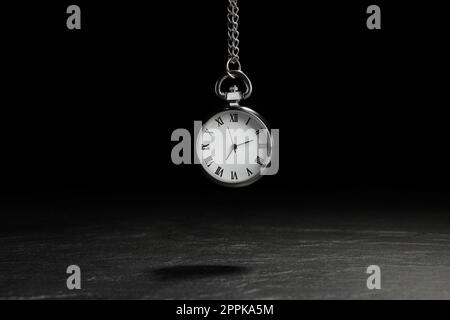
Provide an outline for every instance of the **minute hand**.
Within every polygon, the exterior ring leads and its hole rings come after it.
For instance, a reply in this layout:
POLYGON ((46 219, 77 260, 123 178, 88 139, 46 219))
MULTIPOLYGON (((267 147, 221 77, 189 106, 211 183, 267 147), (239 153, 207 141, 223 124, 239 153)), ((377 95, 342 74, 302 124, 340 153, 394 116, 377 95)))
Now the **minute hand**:
POLYGON ((236 147, 238 147, 238 146, 246 144, 251 142, 254 140, 251 140, 247 141, 243 143, 237 144, 236 147))

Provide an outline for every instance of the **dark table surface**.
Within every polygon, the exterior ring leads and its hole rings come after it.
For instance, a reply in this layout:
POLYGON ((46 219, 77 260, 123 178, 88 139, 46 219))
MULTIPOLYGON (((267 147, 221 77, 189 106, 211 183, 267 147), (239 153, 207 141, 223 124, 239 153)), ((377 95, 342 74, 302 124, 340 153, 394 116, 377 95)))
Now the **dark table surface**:
POLYGON ((3 225, 0 235, 0 299, 56 299, 60 298, 141 299, 405 299, 450 298, 450 219, 447 211, 407 210, 384 209, 380 211, 364 208, 357 209, 303 207, 278 209, 274 208, 266 212, 242 212, 238 213, 214 212, 206 208, 184 213, 181 209, 168 211, 162 206, 125 207, 112 209, 96 207, 66 210, 55 219, 56 211, 45 220, 24 222, 20 215, 3 225), (82 290, 69 291, 66 287, 66 267, 74 264, 81 267, 82 290), (382 273, 382 290, 368 290, 366 268, 370 265, 379 265, 382 273), (84 211, 80 217, 77 210, 84 211))

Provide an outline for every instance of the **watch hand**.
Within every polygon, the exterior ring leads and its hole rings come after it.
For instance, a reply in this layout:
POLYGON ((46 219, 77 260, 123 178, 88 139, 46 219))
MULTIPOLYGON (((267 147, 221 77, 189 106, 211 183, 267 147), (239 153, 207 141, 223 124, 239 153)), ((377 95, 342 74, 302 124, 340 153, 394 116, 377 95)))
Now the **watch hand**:
POLYGON ((233 144, 232 148, 229 153, 225 160, 228 160, 229 157, 233 151, 234 150, 235 152, 235 148, 233 144))
POLYGON ((241 145, 243 145, 253 141, 254 140, 250 140, 248 141, 247 141, 243 143, 241 143, 235 146, 237 147, 241 145))
POLYGON ((234 144, 230 147, 233 149, 231 149, 229 154, 228 155, 225 160, 227 160, 233 151, 236 153, 236 150, 237 146, 238 145, 234 144))
POLYGON ((233 143, 231 144, 234 145, 232 136, 231 135, 231 131, 230 133, 229 127, 227 127, 227 131, 229 134, 231 140, 229 140, 233 143))

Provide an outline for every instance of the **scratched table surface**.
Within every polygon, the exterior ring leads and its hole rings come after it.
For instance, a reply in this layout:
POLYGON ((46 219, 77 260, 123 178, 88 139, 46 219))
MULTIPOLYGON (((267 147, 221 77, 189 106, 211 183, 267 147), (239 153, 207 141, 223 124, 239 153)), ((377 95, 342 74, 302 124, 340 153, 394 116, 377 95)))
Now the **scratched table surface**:
POLYGON ((37 224, 31 220, 26 226, 20 218, 4 223, 0 235, 0 299, 450 299, 450 221, 448 212, 390 212, 386 210, 379 212, 310 208, 274 210, 270 212, 248 212, 232 215, 199 209, 195 214, 181 214, 167 211, 162 206, 116 209, 114 214, 99 208, 84 209, 83 218, 77 218, 77 209, 67 210, 56 218, 52 215, 37 224), (74 264, 81 267, 82 290, 70 291, 66 288, 66 267, 74 264), (381 290, 368 290, 366 268, 370 265, 377 265, 382 269, 381 290), (86 209, 92 211, 93 218, 89 218, 86 209))

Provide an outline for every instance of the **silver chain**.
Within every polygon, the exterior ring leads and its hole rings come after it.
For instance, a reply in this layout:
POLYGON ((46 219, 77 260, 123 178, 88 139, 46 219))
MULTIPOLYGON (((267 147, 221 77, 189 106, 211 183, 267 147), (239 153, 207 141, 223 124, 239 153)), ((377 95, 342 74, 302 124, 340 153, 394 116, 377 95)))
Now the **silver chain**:
POLYGON ((228 5, 228 12, 227 16, 228 22, 228 54, 227 71, 231 70, 230 65, 234 65, 235 66, 234 70, 240 70, 241 68, 239 58, 239 33, 238 29, 239 15, 238 0, 228 0, 229 4, 228 5))
POLYGON ((239 30, 238 32, 239 15, 238 0, 228 0, 228 12, 227 16, 228 22, 228 60, 226 66, 226 72, 216 83, 215 89, 217 96, 231 103, 239 100, 248 98, 252 93, 252 85, 249 78, 247 76, 241 69, 241 65, 239 59, 239 30), (245 86, 245 90, 238 91, 239 87, 235 86, 231 88, 229 92, 224 92, 221 87, 226 79, 240 80, 245 86))

